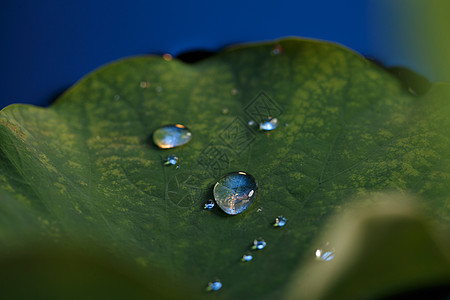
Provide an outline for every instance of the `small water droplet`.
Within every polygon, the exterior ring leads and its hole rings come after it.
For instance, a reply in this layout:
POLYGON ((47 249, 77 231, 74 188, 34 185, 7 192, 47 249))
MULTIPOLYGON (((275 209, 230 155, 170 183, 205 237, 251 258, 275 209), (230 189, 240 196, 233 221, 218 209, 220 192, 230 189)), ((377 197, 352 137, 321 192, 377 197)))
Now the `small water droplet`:
POLYGON ((327 242, 323 247, 316 250, 315 253, 316 259, 322 261, 329 261, 335 258, 335 249, 331 247, 329 243, 327 242))
POLYGON ((176 169, 180 169, 181 168, 179 164, 178 166, 177 164, 176 169))
POLYGON ((285 226, 285 225, 287 221, 287 219, 286 218, 282 216, 278 216, 275 220, 274 225, 274 227, 281 227, 285 226))
POLYGON ((208 283, 208 285, 206 289, 208 291, 216 291, 222 288, 222 282, 221 284, 220 280, 217 279, 213 281, 208 283))
POLYGON ((246 210, 253 202, 257 193, 258 187, 253 176, 244 172, 232 172, 219 179, 217 183, 214 185, 213 192, 215 201, 224 212, 231 215, 236 215, 246 210))
POLYGON ((255 239, 253 243, 252 249, 260 250, 264 248, 266 245, 266 243, 263 238, 259 237, 260 238, 255 239))
POLYGON ((114 97, 114 100, 117 101, 120 99, 120 95, 116 94, 114 97))
POLYGON ((228 114, 229 110, 228 108, 223 108, 222 110, 222 114, 228 114))
POLYGON ((159 148, 166 149, 177 147, 185 144, 189 142, 192 138, 192 134, 185 126, 180 124, 170 125, 163 126, 155 130, 153 134, 153 141, 159 148))
POLYGON ((260 122, 260 130, 269 131, 276 129, 278 126, 278 119, 276 118, 268 117, 267 119, 262 122, 260 122))
POLYGON ((248 262, 252 260, 253 259, 253 255, 249 252, 248 252, 244 254, 241 259, 242 262, 248 262))
POLYGON ((171 61, 173 58, 171 54, 167 53, 163 54, 163 59, 166 61, 171 61))
POLYGON ((163 87, 161 86, 157 86, 156 89, 157 92, 159 93, 163 91, 163 87))
POLYGON ((283 51, 283 49, 281 45, 278 44, 276 45, 272 48, 271 54, 274 56, 281 54, 283 51))
POLYGON ((252 120, 248 121, 248 123, 249 126, 254 126, 255 124, 256 123, 252 120))
POLYGON ((204 206, 204 210, 205 209, 211 210, 214 206, 215 205, 213 200, 211 199, 207 200, 207 201, 204 206))
POLYGON ((140 83, 140 87, 143 88, 148 88, 150 87, 150 83, 146 81, 141 81, 140 83))
POLYGON ((289 125, 289 123, 285 123, 285 126, 288 127, 289 125))
POLYGON ((231 94, 233 95, 237 95, 239 91, 237 91, 239 90, 235 88, 231 90, 231 94))
POLYGON ((168 156, 164 164, 167 165, 176 165, 177 161, 178 161, 178 157, 174 155, 169 155, 171 156, 168 156))
POLYGON ((259 211, 259 213, 263 211, 263 209, 262 208, 258 208, 257 211, 258 213, 259 211))

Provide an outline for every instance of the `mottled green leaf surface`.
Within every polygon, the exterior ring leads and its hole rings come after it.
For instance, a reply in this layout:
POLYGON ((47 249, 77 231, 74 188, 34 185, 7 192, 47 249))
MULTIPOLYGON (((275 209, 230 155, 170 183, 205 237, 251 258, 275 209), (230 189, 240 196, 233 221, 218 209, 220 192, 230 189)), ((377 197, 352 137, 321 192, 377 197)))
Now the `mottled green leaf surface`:
POLYGON ((450 85, 437 83, 423 96, 413 96, 397 78, 354 53, 337 45, 322 42, 288 39, 277 42, 284 50, 278 55, 272 55, 273 43, 236 47, 192 65, 151 56, 126 59, 107 66, 87 76, 46 109, 23 105, 13 105, 1 111, 0 126, 0 242, 3 248, 25 245, 29 239, 47 238, 58 243, 81 239, 90 244, 100 244, 111 253, 124 256, 143 266, 163 267, 169 274, 192 278, 200 292, 215 276, 222 280, 223 288, 217 295, 244 298, 280 295, 298 262, 315 247, 313 241, 328 217, 340 211, 343 204, 355 197, 382 190, 407 191, 419 197, 423 211, 437 223, 449 226, 450 85), (202 209, 216 178, 218 164, 221 175, 231 171, 247 171, 255 177, 259 185, 258 197, 248 211, 236 216, 225 215, 217 207, 210 211, 202 209), (269 133, 249 131, 243 136, 234 136, 230 128, 237 128, 254 117, 244 111, 263 90, 278 109, 279 128, 269 133), (151 133, 160 125, 180 123, 192 130, 193 138, 189 144, 172 150, 160 150, 151 143, 151 133), (241 256, 258 236, 264 237, 268 246, 256 254, 252 263, 240 263, 241 256), (170 154, 178 155, 180 168, 163 166, 163 160, 170 154), (284 228, 272 228, 272 221, 279 215, 287 216, 288 222, 284 228), (210 160, 209 145, 220 151, 222 159, 210 160), (221 165, 225 156, 230 162, 221 165))

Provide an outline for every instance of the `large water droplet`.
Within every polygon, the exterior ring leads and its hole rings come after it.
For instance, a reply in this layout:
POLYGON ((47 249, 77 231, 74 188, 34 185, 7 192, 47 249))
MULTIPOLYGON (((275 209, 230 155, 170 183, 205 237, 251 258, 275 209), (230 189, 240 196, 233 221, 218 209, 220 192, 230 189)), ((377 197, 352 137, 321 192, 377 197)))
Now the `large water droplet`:
POLYGON ((268 117, 268 118, 261 122, 260 123, 260 130, 269 131, 276 129, 278 126, 278 119, 276 118, 268 117))
POLYGON ((235 215, 240 213, 247 209, 253 202, 256 196, 258 187, 253 176, 244 172, 232 172, 219 179, 215 185, 213 191, 215 201, 224 212, 231 215, 235 215))
POLYGON ((329 261, 335 258, 335 249, 331 247, 329 243, 326 243, 323 247, 316 250, 315 253, 316 259, 322 261, 329 261))
POLYGON ((215 281, 211 282, 209 282, 207 287, 207 291, 215 291, 219 290, 222 286, 222 283, 218 280, 216 279, 215 281))
POLYGON ((281 227, 285 226, 287 220, 286 218, 282 216, 278 216, 275 220, 274 225, 274 227, 281 227))
POLYGON ((183 145, 187 143, 192 139, 192 135, 190 131, 184 126, 180 124, 170 125, 163 126, 155 130, 153 134, 153 140, 156 145, 161 148, 166 149, 177 147, 183 145))
POLYGON ((256 239, 255 239, 253 243, 252 249, 260 250, 264 248, 266 246, 266 242, 261 237, 256 239))

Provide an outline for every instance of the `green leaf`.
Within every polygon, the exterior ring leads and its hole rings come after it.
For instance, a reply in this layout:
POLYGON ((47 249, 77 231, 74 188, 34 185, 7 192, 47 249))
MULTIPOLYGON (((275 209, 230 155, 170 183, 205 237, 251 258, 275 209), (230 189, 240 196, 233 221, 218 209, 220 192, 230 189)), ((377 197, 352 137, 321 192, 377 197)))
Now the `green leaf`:
MULTIPOLYGON (((327 262, 308 259, 293 279, 290 285, 289 299, 317 300, 322 299, 332 300, 345 299, 399 299, 400 295, 410 292, 418 298, 431 299, 445 299, 449 296, 450 261, 445 246, 436 235, 436 229, 431 227, 419 212, 411 200, 403 196, 383 194, 369 199, 360 199, 360 201, 370 201, 377 204, 361 209, 352 209, 329 224, 329 232, 321 236, 321 240, 326 240, 333 244, 335 252, 335 259, 327 262), (419 292, 424 293, 419 297, 419 292)), ((405 299, 412 297, 401 297, 405 299)))
POLYGON ((176 282, 172 280, 159 270, 152 269, 151 275, 143 274, 142 270, 131 268, 122 261, 118 261, 102 253, 73 248, 57 247, 39 244, 34 244, 32 249, 26 249, 10 254, 3 254, 0 259, 0 287, 2 291, 2 297, 9 299, 145 299, 202 299, 201 295, 194 289, 186 287, 186 282, 180 281, 176 282))
POLYGON ((150 265, 166 269, 170 276, 179 275, 193 279, 199 291, 217 276, 224 284, 218 295, 243 298, 272 297, 279 296, 299 262, 312 251, 314 238, 322 230, 326 220, 337 212, 352 198, 383 190, 407 191, 419 197, 421 209, 438 224, 449 225, 450 85, 437 83, 423 96, 412 95, 396 77, 349 50, 330 43, 296 39, 286 39, 275 42, 231 48, 200 62, 190 65, 177 60, 166 61, 160 57, 149 56, 126 59, 104 67, 83 79, 46 109, 23 105, 12 105, 2 111, 0 119, 0 242, 6 249, 25 244, 29 239, 45 237, 59 243, 83 240, 86 244, 101 244, 117 256, 124 256, 140 265, 150 265), (247 171, 256 178, 260 188, 255 203, 245 212, 236 216, 227 216, 216 207, 211 212, 202 208, 217 177, 232 171, 247 171), (193 139, 188 145, 169 150, 158 149, 151 141, 151 133, 163 124, 184 124, 192 131, 193 139), (275 131, 266 133, 248 128, 246 122, 268 114, 279 119, 281 125, 275 131), (267 247, 256 253, 252 263, 241 263, 240 258, 259 235, 267 241, 267 247), (179 168, 164 166, 164 159, 171 154, 179 156, 179 168), (288 218, 286 227, 276 229, 271 224, 279 214, 288 218), (277 56, 272 51, 277 44, 283 49, 277 56), (264 112, 265 103, 273 110, 264 112))

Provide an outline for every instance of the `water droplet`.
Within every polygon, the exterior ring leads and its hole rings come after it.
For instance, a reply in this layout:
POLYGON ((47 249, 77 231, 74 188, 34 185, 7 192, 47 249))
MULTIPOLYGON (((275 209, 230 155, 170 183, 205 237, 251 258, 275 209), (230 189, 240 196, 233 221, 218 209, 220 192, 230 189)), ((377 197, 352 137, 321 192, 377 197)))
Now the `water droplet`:
POLYGON ((117 101, 120 99, 120 95, 116 94, 114 97, 114 100, 117 101))
POLYGON ((275 45, 272 50, 271 53, 274 56, 281 54, 283 51, 283 50, 282 46, 278 44, 279 45, 275 45))
POLYGON ((335 249, 331 247, 329 243, 326 243, 323 247, 316 250, 315 253, 316 259, 322 261, 329 261, 335 258, 335 249))
POLYGON ((235 88, 231 90, 231 94, 233 95, 237 95, 239 91, 237 91, 239 90, 235 88))
POLYGON ((232 215, 238 214, 246 210, 253 202, 256 196, 258 187, 253 176, 244 172, 231 172, 218 180, 213 189, 214 198, 219 207, 226 213, 232 215))
POLYGON ((150 83, 146 81, 141 81, 140 83, 140 87, 143 88, 148 88, 150 87, 150 83))
POLYGON ((288 127, 289 125, 289 123, 285 123, 285 126, 288 127))
POLYGON ((170 157, 169 155, 165 163, 163 164, 168 165, 175 165, 177 163, 178 159, 178 157, 174 155, 170 155, 170 157))
POLYGON ((228 114, 229 110, 228 108, 223 108, 222 110, 222 114, 228 114))
POLYGON ((258 208, 257 211, 258 213, 259 211, 259 213, 263 211, 263 209, 262 208, 258 208))
POLYGON ((246 262, 248 262, 252 260, 253 259, 253 255, 249 252, 245 253, 241 259, 241 261, 246 262))
POLYGON ((278 119, 276 118, 268 117, 267 119, 262 122, 260 122, 260 130, 269 131, 276 129, 278 126, 278 119))
POLYGON ((157 92, 159 93, 163 91, 163 87, 159 86, 157 86, 156 89, 157 92))
POLYGON ((220 289, 221 287, 222 289, 222 284, 217 278, 215 281, 209 282, 207 287, 206 290, 209 291, 216 291, 220 289))
POLYGON ((167 149, 177 147, 183 145, 187 143, 192 139, 192 135, 190 131, 184 126, 180 124, 170 125, 163 126, 155 130, 153 134, 153 140, 156 145, 160 148, 167 149))
POLYGON ((213 200, 211 199, 207 200, 207 201, 204 206, 204 210, 205 209, 211 210, 214 206, 215 205, 213 200))
POLYGON ((173 58, 171 54, 167 53, 163 54, 163 59, 166 61, 171 61, 173 58))
POLYGON ((251 126, 255 125, 255 122, 253 120, 249 120, 251 121, 248 121, 248 125, 251 126))
POLYGON ((275 220, 274 225, 276 227, 281 227, 285 226, 287 220, 286 218, 282 216, 278 216, 275 220))
POLYGON ((255 239, 253 243, 252 249, 256 249, 259 250, 263 249, 266 245, 266 242, 260 237, 256 239, 255 239))

